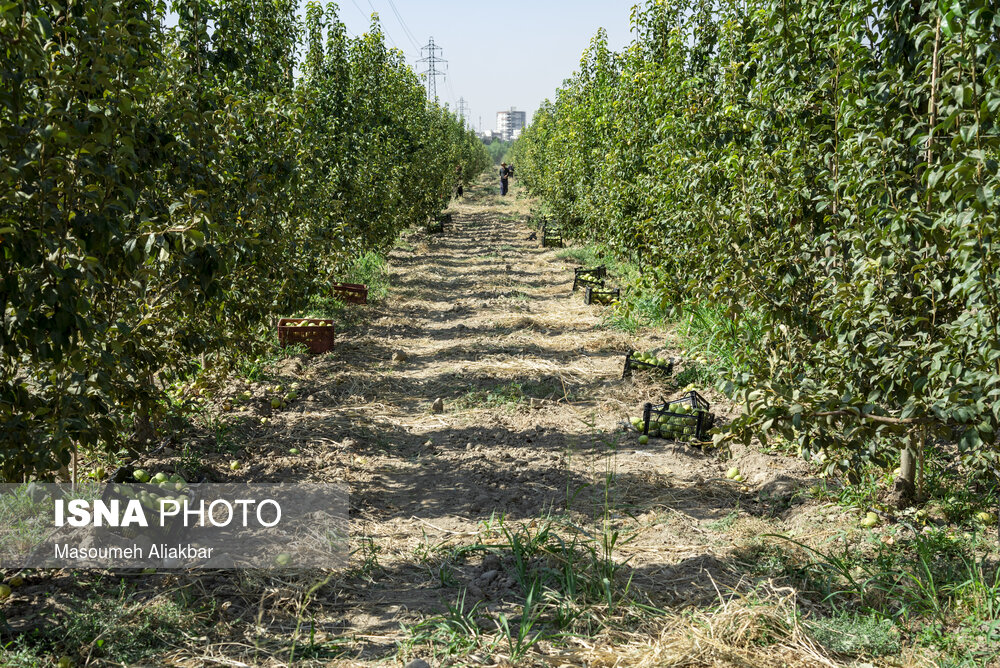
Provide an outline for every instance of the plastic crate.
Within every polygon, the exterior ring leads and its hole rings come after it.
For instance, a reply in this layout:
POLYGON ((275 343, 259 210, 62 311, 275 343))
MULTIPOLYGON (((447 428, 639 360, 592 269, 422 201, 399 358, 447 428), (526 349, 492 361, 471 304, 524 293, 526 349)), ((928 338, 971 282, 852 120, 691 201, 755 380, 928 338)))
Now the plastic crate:
POLYGON ((541 227, 541 248, 552 247, 560 248, 563 247, 563 239, 561 230, 546 224, 541 227))
POLYGON ((453 218, 451 214, 440 214, 428 222, 426 228, 427 232, 433 234, 440 234, 444 232, 446 224, 451 226, 453 218))
POLYGON ((609 305, 620 298, 620 289, 616 288, 611 290, 605 290, 595 289, 592 285, 586 288, 584 300, 587 305, 597 304, 604 305, 609 305))
POLYGON ((367 305, 368 293, 368 286, 361 284, 339 283, 333 283, 331 289, 334 295, 345 303, 367 305))
POLYGON ((641 360, 636 357, 636 351, 630 350, 625 357, 622 379, 629 377, 633 370, 655 370, 670 375, 673 371, 676 359, 670 358, 665 365, 653 362, 649 362, 641 360))
POLYGON ((589 286, 603 288, 605 285, 604 280, 607 276, 607 272, 604 266, 588 269, 584 268, 576 268, 574 271, 574 281, 572 290, 574 291, 581 286, 589 286))
POLYGON ((278 323, 278 334, 279 344, 283 347, 296 344, 305 344, 311 353, 316 354, 326 353, 334 347, 335 337, 334 321, 329 319, 289 318, 282 318, 278 323), (300 326, 299 323, 308 323, 300 326))
POLYGON ((692 390, 680 398, 660 405, 648 403, 644 405, 641 429, 641 433, 651 436, 664 438, 684 442, 707 440, 708 433, 714 425, 715 417, 710 411, 710 403, 696 391, 692 390))
MULTIPOLYGON (((185 482, 181 491, 168 486, 162 487, 153 482, 141 483, 136 481, 133 474, 139 467, 131 464, 123 466, 114 472, 102 491, 102 501, 118 500, 123 506, 136 497, 124 494, 124 490, 144 490, 155 496, 167 494, 175 498, 179 493, 186 497, 189 507, 198 497, 197 483, 185 482)), ((112 529, 112 533, 123 538, 134 538, 138 536, 145 536, 152 540, 170 542, 184 530, 182 516, 170 516, 163 526, 154 523, 147 527, 123 527, 112 529)))

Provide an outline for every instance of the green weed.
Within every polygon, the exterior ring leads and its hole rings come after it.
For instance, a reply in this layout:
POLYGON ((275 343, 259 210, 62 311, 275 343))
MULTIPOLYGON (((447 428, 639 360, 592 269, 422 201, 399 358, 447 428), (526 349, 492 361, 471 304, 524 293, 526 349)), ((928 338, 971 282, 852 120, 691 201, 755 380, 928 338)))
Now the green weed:
POLYGON ((883 656, 898 655, 901 649, 901 632, 891 620, 874 615, 841 613, 830 617, 819 617, 805 623, 805 627, 814 639, 829 650, 842 654, 875 658, 883 656))

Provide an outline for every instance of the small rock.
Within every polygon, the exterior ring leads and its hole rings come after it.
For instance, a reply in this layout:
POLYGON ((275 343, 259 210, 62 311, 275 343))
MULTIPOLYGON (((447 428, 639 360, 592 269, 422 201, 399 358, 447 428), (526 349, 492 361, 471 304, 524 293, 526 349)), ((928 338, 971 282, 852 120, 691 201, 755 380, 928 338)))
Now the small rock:
POLYGON ((530 407, 533 409, 538 409, 543 407, 546 402, 542 399, 531 397, 529 403, 530 407))
POLYGON ((429 663, 422 659, 415 659, 407 664, 406 664, 405 668, 431 668, 429 663))
POLYGON ((442 413, 444 410, 444 403, 442 398, 437 398, 433 403, 431 408, 433 413, 442 413))
POLYGON ((394 353, 392 357, 392 361, 397 363, 404 362, 408 361, 409 358, 406 352, 399 350, 394 353))
POLYGON ((477 581, 481 587, 490 583, 496 578, 498 574, 498 570, 488 570, 480 575, 477 581))

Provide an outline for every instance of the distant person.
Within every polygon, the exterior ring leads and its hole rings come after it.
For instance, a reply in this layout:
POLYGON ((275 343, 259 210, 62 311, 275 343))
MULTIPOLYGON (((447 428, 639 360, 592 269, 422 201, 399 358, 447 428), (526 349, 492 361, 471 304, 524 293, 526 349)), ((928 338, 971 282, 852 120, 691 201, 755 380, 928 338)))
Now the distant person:
POLYGON ((463 181, 463 172, 462 165, 458 164, 456 167, 456 178, 458 183, 457 190, 457 197, 462 197, 464 192, 463 181))
POLYGON ((500 171, 501 191, 501 196, 505 196, 508 192, 510 171, 508 167, 506 162, 502 162, 500 171))
POLYGON ((513 163, 511 163, 508 167, 509 178, 513 178, 515 174, 515 169, 513 163))

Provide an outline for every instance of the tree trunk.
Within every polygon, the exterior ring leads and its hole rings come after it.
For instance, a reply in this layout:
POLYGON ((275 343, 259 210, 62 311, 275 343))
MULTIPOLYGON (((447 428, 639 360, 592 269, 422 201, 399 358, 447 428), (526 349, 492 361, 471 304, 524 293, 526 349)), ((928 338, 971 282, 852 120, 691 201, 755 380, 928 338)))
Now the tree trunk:
POLYGON ((905 441, 905 446, 901 451, 900 472, 895 482, 893 490, 890 496, 890 502, 901 510, 911 505, 915 497, 919 456, 917 452, 917 440, 912 432, 905 441))

